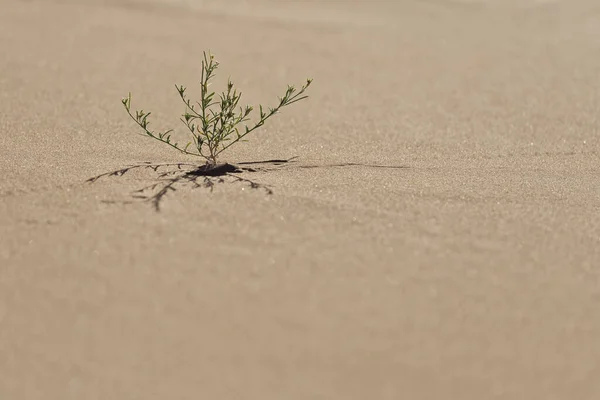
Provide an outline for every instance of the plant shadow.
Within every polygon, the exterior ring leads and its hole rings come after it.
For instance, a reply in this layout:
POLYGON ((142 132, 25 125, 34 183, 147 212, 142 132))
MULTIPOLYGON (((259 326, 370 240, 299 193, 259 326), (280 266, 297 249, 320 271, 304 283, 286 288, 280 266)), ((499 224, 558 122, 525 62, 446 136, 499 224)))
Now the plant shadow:
MULTIPOLYGON (((232 183, 242 183, 252 189, 264 191, 268 195, 274 194, 271 186, 257 182, 251 179, 239 175, 243 173, 263 172, 274 170, 293 163, 299 157, 293 157, 289 159, 274 159, 270 160, 242 162, 235 164, 224 163, 212 166, 189 163, 159 163, 145 162, 131 165, 86 179, 86 183, 94 183, 103 178, 120 177, 133 170, 148 169, 157 173, 156 181, 132 192, 131 197, 133 201, 125 201, 103 200, 102 202, 111 204, 116 203, 130 204, 134 201, 139 201, 150 203, 156 211, 160 212, 161 204, 167 194, 185 186, 190 186, 194 189, 199 188, 209 189, 211 193, 217 184, 232 183)), ((347 167, 361 167, 395 169, 404 169, 408 166, 395 166, 359 163, 341 163, 337 164, 313 165, 297 165, 293 167, 301 169, 347 167)))
MULTIPOLYGON (((239 182, 245 184, 252 189, 262 190, 270 196, 273 192, 269 185, 262 184, 240 175, 245 172, 249 173, 269 170, 292 161, 294 158, 285 160, 270 160, 250 162, 243 162, 236 165, 227 163, 212 166, 189 163, 159 163, 145 162, 128 166, 92 177, 86 180, 87 183, 94 183, 100 179, 112 177, 120 177, 133 170, 140 169, 149 169, 157 173, 156 181, 132 192, 131 197, 136 201, 150 202, 156 211, 160 211, 161 203, 167 194, 175 191, 182 186, 190 186, 194 189, 199 188, 206 188, 212 191, 217 184, 222 184, 228 181, 232 183, 239 182)), ((103 203, 117 203, 118 201, 105 201, 103 203)), ((127 204, 132 201, 122 201, 127 204)))

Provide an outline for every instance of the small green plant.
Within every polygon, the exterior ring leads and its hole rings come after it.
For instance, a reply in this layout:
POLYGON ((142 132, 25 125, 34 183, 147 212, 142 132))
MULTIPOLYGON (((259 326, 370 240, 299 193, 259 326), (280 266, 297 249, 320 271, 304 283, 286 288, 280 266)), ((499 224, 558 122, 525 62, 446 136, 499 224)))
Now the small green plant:
POLYGON ((303 94, 313 81, 309 78, 304 85, 298 90, 293 86, 288 85, 285 94, 279 98, 279 104, 275 107, 264 110, 262 105, 259 106, 260 119, 256 122, 246 125, 254 108, 249 105, 237 108, 241 98, 241 92, 238 92, 231 80, 228 80, 226 91, 222 92, 217 100, 209 88, 211 79, 215 76, 215 72, 219 65, 212 54, 203 53, 202 70, 200 89, 201 100, 193 104, 186 95, 186 87, 175 85, 181 99, 185 105, 185 111, 181 119, 191 133, 192 141, 181 148, 178 143, 171 140, 172 129, 162 132, 153 132, 148 128, 150 124, 148 118, 151 113, 143 110, 135 111, 135 116, 131 111, 131 93, 121 100, 128 114, 144 131, 142 135, 150 137, 166 144, 185 154, 197 156, 204 158, 208 167, 215 167, 220 154, 236 143, 244 139, 246 135, 263 126, 267 119, 278 113, 279 109, 309 97, 303 94))

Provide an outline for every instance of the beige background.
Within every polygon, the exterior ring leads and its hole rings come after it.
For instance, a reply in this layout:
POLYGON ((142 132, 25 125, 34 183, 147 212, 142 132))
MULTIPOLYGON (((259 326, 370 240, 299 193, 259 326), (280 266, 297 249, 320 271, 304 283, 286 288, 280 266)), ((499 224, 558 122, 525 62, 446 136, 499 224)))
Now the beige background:
POLYGON ((124 399, 600 399, 600 179, 599 175, 600 3, 593 1, 408 0, 402 1, 284 1, 0 0, 0 398, 9 400, 124 399), (183 185, 166 196, 158 213, 148 203, 123 204, 134 190, 158 180, 154 170, 140 170, 86 184, 85 179, 135 163, 194 161, 140 135, 119 101, 131 90, 134 107, 152 111, 156 128, 181 127, 177 117, 183 111, 173 84, 184 84, 197 91, 201 52, 210 48, 221 63, 217 85, 231 75, 249 103, 272 104, 288 84, 314 78, 309 100, 294 105, 227 154, 226 161, 235 162, 300 156, 294 164, 245 176, 273 188, 272 197, 228 178, 211 191, 183 185))

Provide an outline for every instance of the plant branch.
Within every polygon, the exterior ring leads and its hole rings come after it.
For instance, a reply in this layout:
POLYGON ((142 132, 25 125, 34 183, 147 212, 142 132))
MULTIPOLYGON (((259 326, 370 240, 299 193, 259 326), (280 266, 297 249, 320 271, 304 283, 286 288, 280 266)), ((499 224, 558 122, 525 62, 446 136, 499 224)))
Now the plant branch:
POLYGON ((150 113, 144 113, 143 110, 137 111, 135 118, 130 111, 131 103, 131 93, 129 93, 128 97, 121 100, 126 109, 129 115, 145 132, 147 136, 166 144, 187 155, 201 156, 197 153, 190 152, 185 149, 180 148, 177 143, 171 143, 170 136, 171 130, 156 134, 148 129, 150 122, 146 120, 150 113))

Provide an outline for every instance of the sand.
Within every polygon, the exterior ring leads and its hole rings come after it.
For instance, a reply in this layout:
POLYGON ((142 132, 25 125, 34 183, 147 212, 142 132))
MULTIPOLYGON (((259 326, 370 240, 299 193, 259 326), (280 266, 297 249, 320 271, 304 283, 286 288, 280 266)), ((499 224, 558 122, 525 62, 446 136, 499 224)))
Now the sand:
POLYGON ((0 398, 13 400, 118 399, 600 399, 600 180, 599 174, 600 6, 597 1, 406 0, 402 1, 284 1, 0 0, 0 398), (160 210, 132 196, 137 189, 160 182, 159 171, 141 168, 86 184, 88 178, 138 163, 200 163, 141 135, 119 100, 132 91, 133 107, 151 111, 155 128, 184 128, 178 120, 183 109, 173 84, 183 84, 197 97, 201 52, 210 49, 221 63, 215 89, 230 75, 249 104, 272 104, 286 87, 314 77, 309 99, 289 107, 246 141, 231 148, 222 160, 233 163, 297 157, 293 162, 239 175, 271 188, 273 194, 227 176, 211 189, 183 181, 160 201, 160 210))

